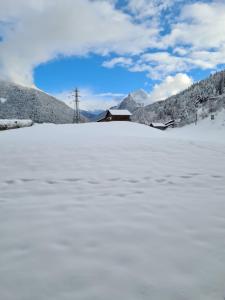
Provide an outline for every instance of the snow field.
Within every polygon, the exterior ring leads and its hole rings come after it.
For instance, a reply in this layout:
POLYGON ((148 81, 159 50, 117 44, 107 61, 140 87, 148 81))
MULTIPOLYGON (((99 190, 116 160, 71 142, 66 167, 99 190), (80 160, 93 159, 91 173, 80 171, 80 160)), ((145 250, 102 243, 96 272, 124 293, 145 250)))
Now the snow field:
POLYGON ((197 133, 192 137, 192 129, 185 129, 185 138, 180 129, 163 132, 138 124, 118 122, 106 124, 102 123, 75 125, 39 125, 17 131, 1 132, 0 137, 1 156, 0 163, 0 298, 6 300, 36 300, 113 299, 200 300, 223 299, 225 295, 225 212, 225 175, 224 144, 220 139, 218 143, 209 136, 207 140, 197 139, 197 133))

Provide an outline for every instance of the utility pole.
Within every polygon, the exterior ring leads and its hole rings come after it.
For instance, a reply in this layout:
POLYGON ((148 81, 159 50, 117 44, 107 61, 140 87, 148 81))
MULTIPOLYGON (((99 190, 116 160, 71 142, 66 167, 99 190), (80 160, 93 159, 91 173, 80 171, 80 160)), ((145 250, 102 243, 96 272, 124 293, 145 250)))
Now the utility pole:
POLYGON ((201 101, 201 97, 199 96, 198 96, 196 101, 195 102, 195 111, 196 109, 195 114, 196 112, 195 121, 195 125, 197 125, 198 119, 198 106, 201 101))
POLYGON ((222 75, 221 84, 221 94, 225 93, 224 92, 224 88, 225 78, 224 74, 225 76, 224 71, 222 71, 222 75))
POLYGON ((73 93, 74 101, 74 110, 73 123, 80 123, 80 115, 79 104, 80 100, 79 99, 80 97, 78 89, 76 88, 73 93))

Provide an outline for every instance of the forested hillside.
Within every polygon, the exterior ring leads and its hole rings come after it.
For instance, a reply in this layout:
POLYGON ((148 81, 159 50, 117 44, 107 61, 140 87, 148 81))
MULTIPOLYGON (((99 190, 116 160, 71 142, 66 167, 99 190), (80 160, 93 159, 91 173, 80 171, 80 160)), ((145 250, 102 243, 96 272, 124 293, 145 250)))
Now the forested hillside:
MULTIPOLYGON (((35 122, 40 123, 44 122, 51 123, 72 123, 73 119, 73 110, 64 103, 49 95, 39 90, 32 88, 24 87, 10 82, 4 81, 0 81, 0 119, 31 119, 35 122)), ((82 115, 80 120, 85 121, 85 119, 82 115)))
POLYGON ((225 75, 225 71, 221 71, 212 75, 207 79, 196 83, 186 90, 165 100, 156 102, 152 104, 136 109, 132 116, 132 120, 137 122, 149 124, 152 122, 165 122, 171 119, 175 119, 180 127, 181 126, 195 122, 197 113, 199 118, 204 118, 211 114, 221 111, 225 106, 225 87, 225 81, 224 79, 225 75))

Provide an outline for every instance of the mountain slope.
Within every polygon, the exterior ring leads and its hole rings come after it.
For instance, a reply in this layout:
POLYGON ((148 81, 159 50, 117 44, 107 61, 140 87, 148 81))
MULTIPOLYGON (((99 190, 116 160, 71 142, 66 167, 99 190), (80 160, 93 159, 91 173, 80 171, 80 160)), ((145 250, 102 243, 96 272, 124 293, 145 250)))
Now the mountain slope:
POLYGON ((120 109, 126 109, 133 113, 137 108, 141 107, 134 99, 130 93, 126 98, 124 98, 122 102, 119 104, 117 108, 120 109))
MULTIPOLYGON (((0 118, 6 118, 27 119, 31 119, 35 122, 42 123, 42 122, 57 123, 72 123, 73 117, 73 110, 64 103, 49 95, 39 90, 31 88, 21 86, 10 82, 4 81, 0 81, 0 118)), ((85 117, 81 116, 82 121, 85 121, 85 117)))
POLYGON ((152 122, 165 122, 171 119, 176 119, 180 126, 181 126, 195 122, 197 112, 199 118, 204 118, 210 115, 220 111, 225 107, 224 80, 224 71, 222 71, 210 76, 208 79, 196 83, 186 90, 163 101, 156 102, 136 110, 133 115, 132 120, 137 122, 149 124, 152 122))
POLYGON ((131 93, 131 95, 133 98, 139 105, 143 106, 143 104, 150 104, 151 102, 150 96, 149 95, 145 90, 141 89, 137 90, 131 93))
POLYGON ((149 102, 149 95, 143 90, 141 89, 139 90, 129 94, 128 96, 123 99, 121 103, 116 107, 119 109, 126 109, 133 113, 133 112, 139 108, 144 106, 144 104, 149 102))
POLYGON ((81 110, 81 114, 91 122, 93 122, 97 120, 101 114, 106 112, 102 110, 93 111, 89 111, 81 110))

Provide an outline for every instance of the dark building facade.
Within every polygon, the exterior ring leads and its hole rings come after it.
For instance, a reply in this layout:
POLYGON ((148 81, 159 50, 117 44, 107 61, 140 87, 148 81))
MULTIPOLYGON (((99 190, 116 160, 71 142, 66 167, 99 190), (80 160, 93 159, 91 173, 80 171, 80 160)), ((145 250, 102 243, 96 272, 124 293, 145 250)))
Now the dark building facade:
POLYGON ((107 110, 104 117, 103 117, 99 120, 96 122, 102 122, 119 121, 129 121, 131 120, 131 116, 132 114, 127 110, 109 109, 111 110, 107 110))

